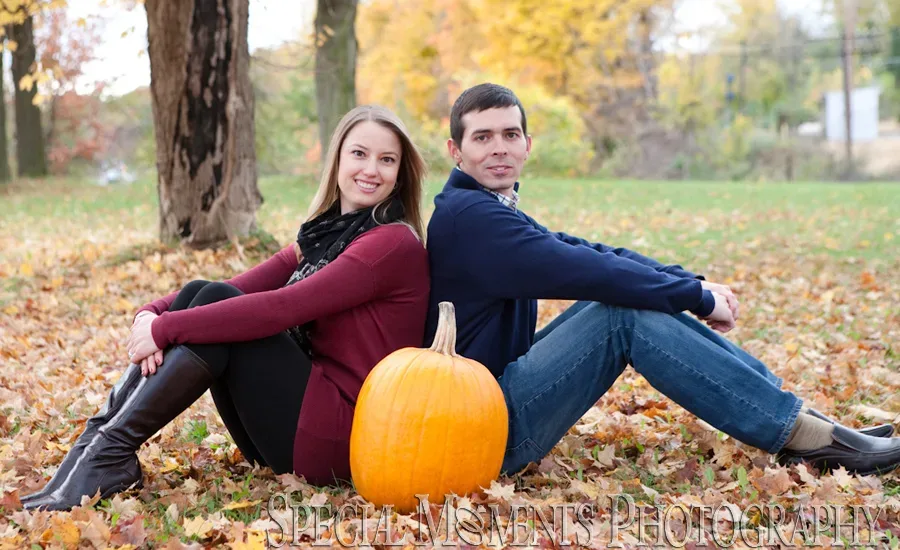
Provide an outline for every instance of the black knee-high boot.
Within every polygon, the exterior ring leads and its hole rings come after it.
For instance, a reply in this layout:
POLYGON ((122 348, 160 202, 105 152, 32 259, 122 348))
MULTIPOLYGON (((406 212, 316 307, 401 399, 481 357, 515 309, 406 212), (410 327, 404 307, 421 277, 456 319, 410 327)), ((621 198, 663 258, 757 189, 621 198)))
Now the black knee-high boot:
POLYGON ((139 365, 131 363, 111 390, 107 401, 97 413, 87 420, 84 430, 66 455, 56 472, 51 479, 41 490, 22 497, 21 501, 23 505, 46 496, 59 487, 62 482, 66 478, 85 448, 95 436, 99 428, 109 421, 119 410, 124 403, 126 398, 137 385, 141 378, 141 369, 139 365))
POLYGON ((137 455, 140 446, 199 398, 211 385, 214 378, 205 362, 186 346, 178 346, 168 350, 156 373, 139 379, 112 416, 98 428, 80 449, 80 455, 75 458, 68 471, 45 496, 24 502, 25 509, 67 510, 80 504, 82 496, 92 496, 99 492, 102 499, 132 487, 142 487, 142 473, 137 455))

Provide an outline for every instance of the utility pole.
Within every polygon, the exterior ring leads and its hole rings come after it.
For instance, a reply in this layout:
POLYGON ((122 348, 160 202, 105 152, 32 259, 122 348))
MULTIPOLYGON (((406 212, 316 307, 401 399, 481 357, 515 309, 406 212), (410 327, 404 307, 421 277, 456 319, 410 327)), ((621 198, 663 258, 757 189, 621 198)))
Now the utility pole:
POLYGON ((744 109, 745 101, 746 71, 748 59, 747 48, 747 44, 746 40, 742 40, 741 44, 740 61, 740 68, 738 76, 739 80, 738 89, 738 106, 739 112, 743 113, 744 109))
POLYGON ((788 97, 791 98, 789 111, 786 115, 786 119, 788 142, 788 155, 786 163, 786 172, 785 174, 787 181, 793 181, 794 177, 795 146, 794 137, 794 118, 795 114, 794 109, 795 105, 794 100, 798 95, 796 90, 797 84, 798 63, 801 55, 800 48, 803 48, 798 29, 792 25, 790 32, 791 39, 790 56, 788 79, 788 97))
POLYGON ((851 97, 853 85, 853 75, 852 58, 854 50, 855 28, 857 12, 857 5, 856 0, 843 0, 844 13, 843 54, 843 75, 845 122, 845 158, 846 162, 845 173, 845 179, 850 180, 855 172, 853 156, 852 125, 852 102, 851 97))

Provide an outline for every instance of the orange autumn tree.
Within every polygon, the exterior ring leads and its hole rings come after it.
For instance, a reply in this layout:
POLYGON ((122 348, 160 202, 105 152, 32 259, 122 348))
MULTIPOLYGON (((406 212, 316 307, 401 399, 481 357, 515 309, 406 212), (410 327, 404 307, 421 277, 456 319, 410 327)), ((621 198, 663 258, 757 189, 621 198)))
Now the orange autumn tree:
POLYGON ((104 83, 93 83, 92 89, 86 93, 76 90, 76 85, 84 75, 84 66, 96 58, 95 51, 100 42, 101 28, 97 18, 72 20, 64 10, 55 10, 44 15, 38 35, 39 63, 48 77, 46 97, 41 101, 45 106, 45 137, 50 170, 55 173, 64 173, 73 160, 80 159, 91 163, 106 152, 108 144, 108 130, 100 121, 101 94, 104 83))
MULTIPOLYGON (((5 48, 11 52, 12 65, 11 70, 14 84, 15 104, 16 151, 18 174, 23 176, 40 177, 47 174, 47 166, 41 112, 39 105, 43 97, 38 92, 37 85, 47 81, 49 77, 42 69, 36 55, 34 31, 34 20, 36 15, 64 9, 66 5, 65 0, 6 0, 0 4, 0 34, 3 38, 5 48)), ((6 113, 4 104, 0 117, 5 126, 6 113)), ((5 147, 0 152, 3 156, 5 165, 5 147)), ((5 132, 2 144, 5 146, 5 132)))

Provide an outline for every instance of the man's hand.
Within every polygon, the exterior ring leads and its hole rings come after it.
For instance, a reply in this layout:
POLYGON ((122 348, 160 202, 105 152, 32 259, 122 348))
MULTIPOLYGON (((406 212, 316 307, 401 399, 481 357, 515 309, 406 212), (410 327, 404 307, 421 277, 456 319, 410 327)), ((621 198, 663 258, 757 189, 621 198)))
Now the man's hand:
POLYGON ((731 311, 734 322, 739 318, 739 302, 729 287, 725 285, 705 281, 701 281, 702 288, 721 295, 727 300, 728 307, 731 311))
POLYGON ((728 302, 727 298, 721 294, 713 292, 715 299, 715 307, 712 313, 703 319, 712 329, 720 332, 725 333, 731 330, 735 327, 735 320, 728 302))

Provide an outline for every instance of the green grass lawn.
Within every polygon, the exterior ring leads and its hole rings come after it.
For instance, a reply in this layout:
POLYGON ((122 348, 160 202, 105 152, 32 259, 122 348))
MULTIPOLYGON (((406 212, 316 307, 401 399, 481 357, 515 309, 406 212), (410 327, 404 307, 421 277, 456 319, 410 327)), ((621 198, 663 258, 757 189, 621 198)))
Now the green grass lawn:
MULTIPOLYGON (((521 186, 521 208, 553 230, 562 230, 593 240, 659 254, 662 261, 705 262, 717 251, 727 253, 765 248, 767 239, 809 254, 824 253, 840 257, 883 258, 896 255, 900 247, 900 184, 779 183, 761 184, 709 182, 665 182, 526 179, 521 186)), ((101 227, 109 219, 121 226, 123 212, 128 214, 125 223, 156 228, 157 199, 155 181, 143 179, 131 185, 100 187, 85 180, 63 179, 15 184, 5 191, 0 206, 0 228, 9 233, 23 226, 43 227, 62 219, 89 227, 101 227)), ((292 239, 316 188, 312 178, 262 177, 259 184, 265 200, 258 217, 261 227, 282 239, 292 239)), ((444 182, 432 178, 427 184, 426 211, 430 216, 432 200, 444 182)))

